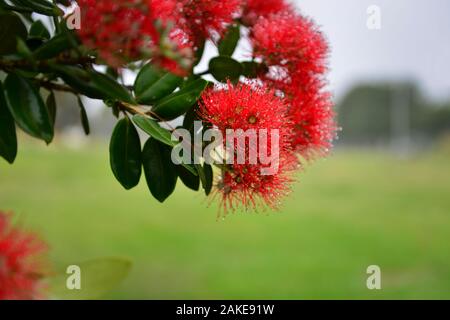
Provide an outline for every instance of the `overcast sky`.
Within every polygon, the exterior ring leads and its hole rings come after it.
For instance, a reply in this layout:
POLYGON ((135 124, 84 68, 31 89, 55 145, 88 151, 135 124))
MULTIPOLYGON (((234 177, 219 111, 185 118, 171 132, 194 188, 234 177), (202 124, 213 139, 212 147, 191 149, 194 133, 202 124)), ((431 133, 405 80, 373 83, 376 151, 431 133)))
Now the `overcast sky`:
POLYGON ((338 97, 352 85, 362 80, 395 79, 412 78, 422 84, 425 92, 435 97, 450 97, 450 0, 444 0, 298 0, 294 0, 295 4, 303 13, 312 17, 320 25, 327 36, 332 48, 331 61, 330 85, 338 97), (377 5, 381 10, 381 30, 369 30, 366 23, 369 16, 366 11, 370 5, 377 5))

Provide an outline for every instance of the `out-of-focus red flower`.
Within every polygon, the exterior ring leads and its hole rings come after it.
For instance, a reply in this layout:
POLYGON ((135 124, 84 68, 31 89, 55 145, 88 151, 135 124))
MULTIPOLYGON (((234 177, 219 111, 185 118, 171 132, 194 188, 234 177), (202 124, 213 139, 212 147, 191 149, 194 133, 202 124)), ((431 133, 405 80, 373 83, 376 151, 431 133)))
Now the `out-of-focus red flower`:
POLYGON ((335 120, 335 113, 333 107, 332 97, 330 93, 322 89, 322 85, 316 81, 314 81, 303 89, 298 89, 291 99, 291 104, 289 110, 289 114, 293 121, 294 136, 291 142, 293 149, 305 158, 310 159, 319 156, 323 156, 327 155, 332 146, 332 141, 336 138, 337 126, 335 120))
POLYGON ((0 300, 37 299, 43 298, 43 289, 42 278, 45 270, 45 266, 42 262, 42 258, 47 250, 47 245, 37 236, 12 225, 12 215, 0 211, 0 300))
POLYGON ((245 24, 250 26, 256 23, 260 17, 266 17, 272 14, 277 13, 283 11, 292 10, 291 5, 286 2, 286 0, 244 0, 244 6, 242 15, 242 19, 245 24))
POLYGON ((131 0, 78 0, 77 2, 80 7, 81 15, 81 29, 77 31, 81 40, 87 47, 98 51, 101 57, 109 64, 115 66, 119 66, 126 61, 140 58, 142 54, 143 50, 149 50, 153 44, 158 39, 158 35, 152 21, 148 4, 143 0, 139 1, 131 0))
POLYGON ((204 94, 201 101, 200 114, 202 119, 220 130, 224 138, 224 145, 230 137, 230 128, 236 135, 238 130, 243 130, 244 134, 254 130, 259 143, 265 134, 267 138, 267 143, 256 147, 251 145, 247 139, 245 146, 240 146, 236 139, 232 137, 234 141, 234 150, 228 150, 228 155, 234 158, 234 163, 224 165, 216 190, 221 196, 224 211, 236 209, 242 205, 246 209, 257 209, 267 206, 274 209, 278 207, 280 199, 289 194, 292 177, 287 173, 297 166, 297 162, 290 149, 290 142, 292 138, 291 122, 287 115, 287 107, 283 100, 276 96, 272 90, 247 83, 242 83, 235 85, 227 83, 226 87, 218 88, 211 90, 204 94), (279 154, 273 158, 276 163, 276 170, 267 175, 263 173, 262 168, 268 168, 267 162, 263 164, 262 157, 266 155, 274 155, 279 154), (238 163, 236 153, 244 148, 245 158, 245 163, 238 163), (257 161, 252 163, 250 159, 250 152, 257 152, 257 161), (277 143, 277 147, 271 143, 272 136, 277 143))
POLYGON ((81 12, 81 28, 78 32, 80 38, 84 45, 91 49, 98 51, 101 58, 108 64, 114 67, 119 67, 127 62, 135 60, 153 58, 155 62, 161 62, 162 66, 177 74, 184 74, 189 69, 192 62, 192 51, 187 34, 182 34, 180 30, 172 27, 177 19, 178 0, 78 0, 81 12))
POLYGON ((289 11, 285 11, 277 14, 273 14, 266 18, 259 19, 252 29, 251 38, 254 50, 254 56, 262 60, 271 70, 274 80, 286 84, 285 89, 289 86, 295 91, 294 86, 309 82, 311 78, 318 75, 322 75, 327 71, 326 60, 328 53, 328 46, 325 39, 312 20, 295 13, 289 11))
POLYGON ((262 61, 268 68, 268 72, 260 75, 261 80, 273 88, 280 91, 290 104, 289 114, 294 124, 294 131, 295 135, 292 141, 292 148, 299 152, 304 157, 309 158, 313 155, 323 155, 331 147, 331 143, 335 136, 336 128, 332 103, 330 94, 324 91, 324 77, 327 71, 326 60, 328 53, 328 46, 323 36, 318 30, 313 21, 291 11, 284 11, 258 20, 252 29, 251 38, 254 48, 254 56, 262 61))
POLYGON ((209 37, 215 34, 221 35, 228 25, 233 22, 233 18, 240 12, 242 0, 179 0, 178 10, 182 17, 182 19, 177 22, 178 26, 188 33, 191 40, 195 45, 199 45, 200 42, 209 37))

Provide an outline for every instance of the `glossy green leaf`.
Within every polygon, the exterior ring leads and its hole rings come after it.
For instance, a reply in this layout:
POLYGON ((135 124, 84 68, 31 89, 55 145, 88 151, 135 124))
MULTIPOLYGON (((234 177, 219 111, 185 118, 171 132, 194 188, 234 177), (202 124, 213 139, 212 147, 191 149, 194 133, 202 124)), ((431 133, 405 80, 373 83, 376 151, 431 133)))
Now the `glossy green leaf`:
POLYGON ((253 78, 257 77, 258 73, 258 63, 251 61, 247 61, 241 63, 243 67, 243 75, 248 78, 253 78))
POLYGON ((175 75, 169 72, 164 72, 153 66, 150 62, 142 68, 137 77, 134 86, 134 90, 138 102, 142 104, 150 104, 172 93, 179 85, 182 81, 182 78, 175 75))
POLYGON ((211 165, 205 163, 203 166, 199 164, 196 164, 195 167, 197 169, 199 177, 206 195, 209 195, 212 189, 213 183, 213 171, 211 165))
POLYGON ((52 91, 47 98, 46 103, 46 104, 50 118, 53 127, 54 127, 56 119, 56 111, 57 113, 56 106, 56 99, 53 91, 52 91))
POLYGON ((18 12, 22 15, 29 21, 31 21, 31 14, 33 13, 33 9, 24 6, 10 5, 4 0, 0 0, 0 12, 9 11, 14 11, 18 12))
POLYGON ((171 147, 173 147, 179 143, 171 140, 171 132, 161 127, 156 121, 144 116, 140 115, 133 115, 133 122, 140 128, 145 132, 155 139, 171 147))
POLYGON ((199 41, 198 45, 197 43, 197 48, 195 51, 194 61, 193 66, 197 66, 201 61, 205 50, 206 41, 203 39, 199 41))
POLYGON ((175 118, 186 113, 196 102, 200 97, 203 91, 207 86, 208 82, 203 79, 198 79, 191 82, 178 91, 173 93, 165 98, 157 102, 153 107, 152 111, 162 118, 166 120, 170 120, 175 118))
POLYGON ((28 46, 27 42, 26 42, 22 39, 18 38, 17 41, 17 54, 23 58, 32 62, 33 63, 35 62, 30 49, 28 46))
POLYGON ((25 39, 27 35, 27 30, 25 26, 19 17, 16 14, 4 12, 0 14, 0 55, 6 55, 15 53, 17 50, 17 39, 25 39))
POLYGON ((55 16, 62 15, 63 13, 64 12, 55 5, 53 3, 46 0, 10 0, 13 4, 19 6, 21 9, 21 7, 28 8, 32 9, 34 12, 49 16, 55 16))
POLYGON ((80 109, 80 116, 83 129, 86 135, 89 135, 90 133, 90 128, 89 121, 85 107, 80 97, 78 96, 77 98, 79 107, 80 109))
POLYGON ((203 168, 205 173, 205 178, 206 178, 204 186, 205 194, 208 195, 209 195, 212 189, 213 185, 213 171, 212 166, 208 164, 204 164, 203 168))
POLYGON ((53 299, 76 300, 82 300, 97 299, 101 297, 112 290, 124 280, 131 270, 132 264, 129 260, 121 258, 102 258, 79 263, 73 263, 65 270, 48 279, 49 285, 49 293, 53 299), (81 286, 80 290, 70 290, 70 285, 72 285, 78 275, 78 270, 80 275, 81 286))
POLYGON ((238 80, 242 73, 243 69, 242 65, 237 61, 229 57, 224 56, 220 56, 210 60, 209 67, 209 72, 213 75, 215 79, 221 82, 225 82, 228 80, 233 81, 238 80))
POLYGON ((88 97, 95 99, 99 99, 103 100, 105 98, 102 91, 98 88, 92 83, 88 72, 78 67, 74 66, 67 66, 52 64, 50 65, 51 70, 64 80, 64 82, 70 86, 75 89, 80 93, 88 97))
POLYGON ((218 50, 220 55, 225 56, 232 56, 236 48, 240 38, 240 26, 241 25, 237 24, 229 27, 223 38, 221 40, 218 45, 218 50))
POLYGON ((49 40, 33 52, 33 57, 37 60, 43 60, 53 58, 57 56, 70 48, 70 44, 69 40, 65 34, 59 34, 49 40))
POLYGON ((9 74, 5 81, 6 98, 9 109, 19 127, 32 136, 43 140, 48 144, 52 141, 54 132, 49 113, 37 89, 30 81, 15 74, 9 74))
POLYGON ((104 100, 108 99, 115 100, 119 100, 124 102, 133 103, 134 101, 130 94, 130 92, 111 77, 93 70, 87 71, 75 66, 65 66, 53 64, 50 64, 50 68, 69 85, 84 95, 91 98, 104 100))
POLYGON ((164 144, 153 138, 149 138, 146 143, 143 149, 142 156, 144 171, 148 187, 151 193, 159 202, 163 202, 172 194, 175 189, 177 178, 176 168, 171 159, 171 148, 164 144))
POLYGON ((242 75, 248 78, 257 78, 259 75, 268 73, 269 71, 268 67, 264 64, 262 63, 258 63, 254 61, 246 61, 241 63, 242 67, 243 67, 243 71, 242 75))
POLYGON ((50 34, 48 30, 41 20, 37 20, 31 25, 29 33, 29 37, 32 38, 50 39, 50 34))
POLYGON ((184 167, 180 165, 176 165, 177 173, 179 177, 186 187, 195 191, 199 191, 200 181, 200 177, 197 175, 192 174, 191 172, 184 167))
MULTIPOLYGON (((180 142, 171 140, 172 137, 171 132, 163 128, 154 120, 144 116, 140 115, 134 115, 132 119, 135 124, 150 136, 168 146, 172 148, 180 142)), ((185 168, 193 174, 197 175, 196 169, 190 164, 182 164, 185 168)))
POLYGON ((198 110, 197 106, 193 106, 187 111, 183 120, 183 128, 188 129, 186 130, 191 130, 192 127, 193 129, 194 121, 198 120, 197 112, 198 110))
POLYGON ((127 116, 118 122, 113 132, 111 139, 109 151, 110 151, 110 164, 114 175, 124 188, 128 190, 134 187, 139 183, 142 167, 142 159, 140 138, 136 129, 127 116))
POLYGON ((16 158, 17 152, 17 140, 15 124, 14 120, 8 108, 6 100, 4 95, 4 91, 2 83, 0 81, 0 156, 4 158, 7 161, 12 164, 16 158))
MULTIPOLYGON (((36 38, 32 37, 34 38, 28 38, 25 43, 31 52, 35 51, 36 50, 43 45, 43 44, 46 40, 42 38, 36 38)), ((31 55, 32 57, 32 54, 31 55)))
POLYGON ((89 74, 92 84, 101 91, 102 91, 105 97, 112 99, 116 99, 121 101, 130 103, 134 103, 134 100, 128 90, 114 79, 107 75, 91 70, 90 69, 89 74))

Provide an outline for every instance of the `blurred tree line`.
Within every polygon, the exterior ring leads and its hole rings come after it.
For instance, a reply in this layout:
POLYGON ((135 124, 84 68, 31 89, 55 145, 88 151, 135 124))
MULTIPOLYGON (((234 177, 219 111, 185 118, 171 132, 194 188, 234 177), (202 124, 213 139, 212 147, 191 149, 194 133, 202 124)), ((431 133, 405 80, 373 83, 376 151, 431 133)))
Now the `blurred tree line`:
POLYGON ((445 102, 434 102, 424 96, 418 86, 413 83, 380 83, 378 84, 362 84, 351 89, 337 105, 338 119, 342 131, 339 135, 339 144, 359 146, 388 146, 396 143, 399 139, 415 147, 419 147, 427 145, 446 134, 450 134, 450 100, 445 102))

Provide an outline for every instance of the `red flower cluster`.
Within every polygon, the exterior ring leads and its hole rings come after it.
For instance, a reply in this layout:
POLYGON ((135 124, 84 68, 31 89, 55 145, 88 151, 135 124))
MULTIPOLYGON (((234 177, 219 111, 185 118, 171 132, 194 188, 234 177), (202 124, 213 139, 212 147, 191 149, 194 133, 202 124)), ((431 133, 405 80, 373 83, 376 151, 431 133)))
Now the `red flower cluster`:
POLYGON ((243 5, 242 20, 249 27, 254 59, 266 67, 261 69, 258 80, 262 87, 246 84, 242 84, 234 86, 229 84, 224 88, 209 92, 203 96, 201 111, 202 118, 223 131, 228 128, 245 130, 253 125, 259 128, 276 128, 280 130, 280 170, 272 175, 260 175, 260 165, 226 165, 218 183, 218 189, 221 193, 225 209, 235 209, 239 203, 253 210, 263 204, 276 208, 280 198, 287 194, 292 180, 292 170, 299 167, 296 154, 308 159, 318 155, 324 155, 330 148, 336 132, 331 94, 324 89, 328 48, 327 43, 313 21, 295 12, 291 6, 284 1, 276 0, 263 1, 247 0, 243 5), (249 119, 259 119, 255 122, 249 123, 249 119))
POLYGON ((324 76, 327 70, 326 63, 328 52, 328 47, 324 38, 312 21, 292 11, 288 10, 259 19, 252 29, 251 38, 254 49, 254 57, 262 60, 269 70, 268 74, 260 74, 261 79, 282 93, 290 103, 290 109, 289 113, 294 123, 295 138, 291 141, 293 148, 299 151, 302 156, 310 158, 315 153, 322 154, 330 148, 332 140, 335 136, 336 128, 330 93, 324 92, 324 76))
POLYGON ((136 59, 142 56, 143 50, 149 50, 157 40, 158 35, 151 19, 150 11, 146 1, 124 0, 119 1, 91 0, 78 0, 77 2, 80 7, 81 15, 81 28, 78 33, 80 38, 85 45, 92 49, 98 49, 101 57, 109 64, 115 66, 119 66, 125 61, 136 59))
POLYGON ((43 275, 43 266, 41 262, 42 255, 46 253, 47 247, 38 237, 13 226, 11 220, 11 215, 0 211, 0 300, 36 299, 42 298, 42 293, 43 287, 41 279, 43 275))
POLYGON ((259 18, 268 16, 271 14, 291 9, 291 6, 284 0, 263 0, 265 1, 257 0, 245 0, 244 3, 242 18, 245 24, 250 26, 256 23, 259 18))
POLYGON ((287 116, 287 107, 284 101, 275 95, 273 90, 247 83, 240 83, 233 86, 229 81, 225 87, 217 88, 208 91, 203 95, 200 110, 200 117, 219 130, 224 138, 224 147, 228 147, 227 142, 232 141, 232 150, 226 150, 228 155, 226 163, 223 167, 218 186, 222 196, 222 201, 225 211, 229 209, 235 209, 241 205, 255 210, 266 205, 272 208, 277 208, 281 198, 289 193, 290 189, 289 185, 292 180, 288 173, 295 167, 296 161, 291 152, 290 145, 292 134, 287 116), (268 162, 262 157, 273 157, 271 167, 276 169, 272 172, 265 175, 264 171, 268 166, 268 162), (245 161, 240 163, 237 158, 240 151, 245 155, 245 161), (239 143, 239 129, 244 137, 245 144, 239 143), (255 140, 251 143, 251 137, 250 133, 254 133, 255 140), (230 156, 233 162, 228 165, 230 156), (254 156, 253 164, 249 159, 254 156))
POLYGON ((77 2, 80 7, 82 27, 78 32, 81 40, 88 48, 98 50, 101 58, 105 60, 107 64, 118 67, 127 62, 151 57, 157 62, 174 73, 181 74, 185 73, 191 66, 193 58, 193 51, 198 48, 205 39, 215 34, 220 36, 240 10, 241 0, 235 0, 94 0, 78 0, 77 2))
POLYGON ((241 0, 178 0, 178 14, 181 19, 177 21, 177 25, 185 31, 189 35, 190 39, 195 45, 199 45, 203 40, 215 35, 221 35, 228 25, 233 22, 233 18, 238 14, 240 10, 241 0))

